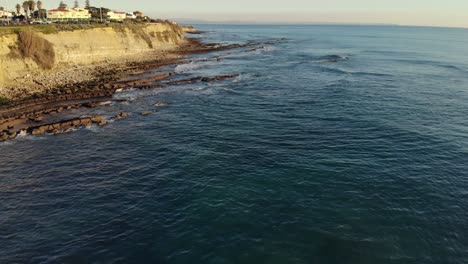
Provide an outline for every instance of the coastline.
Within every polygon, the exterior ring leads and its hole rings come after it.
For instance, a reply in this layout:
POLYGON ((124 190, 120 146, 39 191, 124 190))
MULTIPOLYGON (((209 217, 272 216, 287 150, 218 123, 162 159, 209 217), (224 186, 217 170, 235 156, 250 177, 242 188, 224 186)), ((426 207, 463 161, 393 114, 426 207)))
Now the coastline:
POLYGON ((163 57, 171 51, 175 50, 184 43, 185 39, 186 28, 169 21, 164 21, 155 23, 114 23, 104 27, 100 26, 78 25, 55 25, 17 27, 12 29, 4 28, 0 29, 0 97, 15 100, 33 95, 55 87, 88 81, 100 76, 110 69, 118 69, 132 62, 147 61, 157 57, 163 57))
MULTIPOLYGON (((0 142, 16 138, 19 135, 38 135, 49 133, 54 135, 71 132, 71 129, 93 125, 106 125, 108 121, 101 116, 88 116, 82 117, 79 113, 81 109, 93 108, 109 104, 114 94, 128 88, 145 90, 150 89, 161 89, 171 85, 179 85, 197 82, 215 82, 237 77, 239 73, 220 76, 202 76, 195 78, 172 81, 161 82, 177 74, 173 72, 148 77, 150 71, 164 66, 185 64, 191 62, 187 57, 193 54, 200 54, 242 48, 259 46, 263 43, 253 43, 224 45, 217 43, 202 43, 199 39, 191 38, 185 38, 177 48, 172 50, 147 52, 118 62, 108 62, 62 71, 58 70, 52 73, 52 77, 48 77, 50 73, 45 73, 41 76, 34 76, 36 81, 42 78, 56 78, 62 75, 69 77, 60 80, 71 80, 59 84, 52 82, 31 94, 21 88, 9 103, 0 107, 0 142), (70 110, 75 112, 74 117, 69 114, 70 110)), ((116 113, 109 120, 118 120, 128 116, 128 113, 116 113)), ((203 34, 194 29, 193 34, 203 34)))

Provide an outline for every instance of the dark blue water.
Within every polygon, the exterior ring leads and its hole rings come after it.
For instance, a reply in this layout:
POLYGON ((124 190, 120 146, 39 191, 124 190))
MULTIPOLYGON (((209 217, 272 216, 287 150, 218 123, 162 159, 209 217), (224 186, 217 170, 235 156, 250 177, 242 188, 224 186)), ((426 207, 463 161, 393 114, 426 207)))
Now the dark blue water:
POLYGON ((200 37, 208 41, 231 43, 254 41, 264 43, 259 50, 242 49, 196 56, 193 63, 155 71, 177 70, 179 78, 241 73, 240 77, 220 83, 201 83, 170 87, 162 90, 125 92, 115 96, 131 101, 91 110, 95 114, 111 115, 118 111, 130 111, 131 117, 105 127, 86 129, 62 136, 26 137, 0 144, 0 263, 374 263, 468 263, 468 51, 468 30, 439 28, 322 26, 198 26, 203 30, 215 31, 200 37), (153 104, 159 101, 170 103, 168 107, 158 108, 153 104), (152 116, 140 116, 142 111, 156 111, 152 116))

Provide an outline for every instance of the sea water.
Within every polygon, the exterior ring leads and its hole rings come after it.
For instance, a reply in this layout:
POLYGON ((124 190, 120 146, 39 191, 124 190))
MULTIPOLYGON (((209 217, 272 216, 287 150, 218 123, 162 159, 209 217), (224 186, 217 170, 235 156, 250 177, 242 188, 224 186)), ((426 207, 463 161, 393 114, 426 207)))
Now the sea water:
POLYGON ((23 137, 0 144, 0 263, 380 263, 468 263, 468 29, 374 26, 312 26, 198 25, 198 29, 208 31, 198 37, 207 42, 232 43, 260 43, 255 47, 191 56, 191 63, 154 70, 154 74, 175 71, 179 79, 234 74, 241 76, 221 82, 196 83, 148 91, 130 90, 114 95, 120 100, 109 105, 89 110, 89 114, 111 115, 121 111, 131 112, 131 117, 104 127, 95 127, 60 136, 23 137), (143 111, 153 111, 153 115, 141 116, 143 111), (158 102, 168 103, 165 107, 154 106, 158 102))

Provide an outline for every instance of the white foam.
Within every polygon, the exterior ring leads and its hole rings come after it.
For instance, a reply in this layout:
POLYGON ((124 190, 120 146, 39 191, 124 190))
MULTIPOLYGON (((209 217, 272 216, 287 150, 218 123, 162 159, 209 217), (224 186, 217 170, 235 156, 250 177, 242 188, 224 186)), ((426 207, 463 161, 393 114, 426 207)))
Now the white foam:
POLYGON ((191 61, 190 63, 181 64, 177 66, 176 65, 175 72, 180 73, 188 72, 200 69, 214 64, 214 61, 212 60, 208 60, 205 58, 203 59, 191 61))
POLYGON ((93 126, 89 126, 85 127, 85 129, 90 131, 96 133, 100 131, 100 127, 96 125, 91 125, 93 126))
POLYGON ((123 92, 116 94, 113 95, 114 100, 121 100, 134 101, 137 97, 138 99, 138 92, 136 89, 132 88, 130 89, 128 89, 123 92))
POLYGON ((22 130, 18 133, 17 137, 22 137, 27 136, 27 134, 26 130, 22 130))
POLYGON ((269 46, 265 46, 261 49, 259 50, 261 51, 269 53, 267 52, 273 52, 279 50, 279 48, 275 46, 271 45, 267 45, 269 46))

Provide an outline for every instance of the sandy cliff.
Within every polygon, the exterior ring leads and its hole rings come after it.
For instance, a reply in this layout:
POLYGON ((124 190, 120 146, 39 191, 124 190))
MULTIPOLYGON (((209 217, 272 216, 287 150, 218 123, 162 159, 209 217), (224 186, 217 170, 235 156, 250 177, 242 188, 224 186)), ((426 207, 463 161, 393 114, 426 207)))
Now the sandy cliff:
POLYGON ((36 74, 45 74, 73 68, 78 70, 82 66, 87 66, 102 62, 123 60, 149 52, 168 50, 176 48, 184 39, 182 27, 169 23, 154 23, 152 24, 140 24, 116 25, 107 27, 83 29, 71 31, 63 31, 47 34, 35 32, 12 34, 0 36, 0 96, 8 96, 7 87, 13 87, 33 85, 23 81, 36 74), (37 43, 42 43, 38 48, 37 43))

